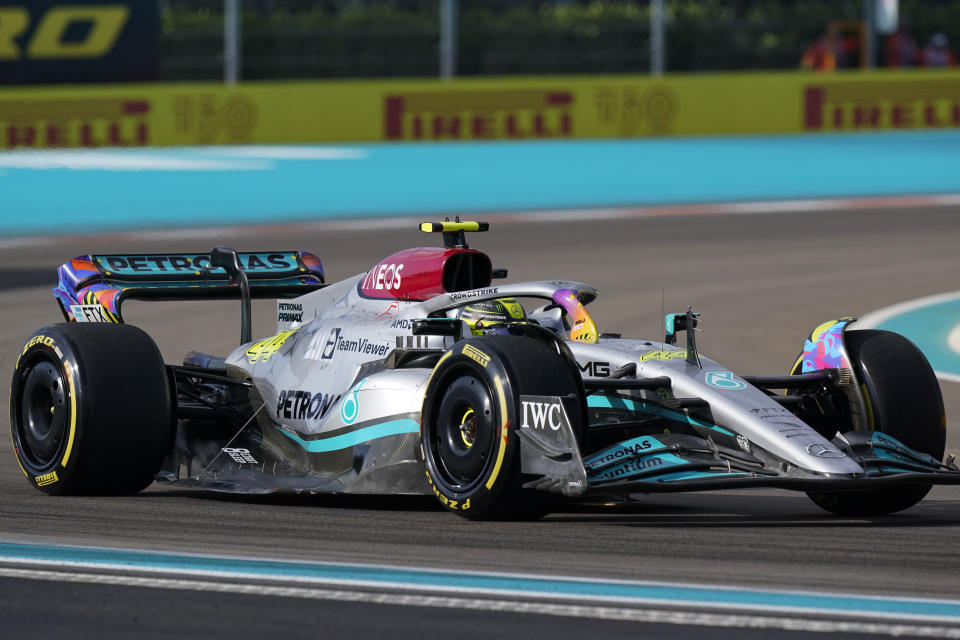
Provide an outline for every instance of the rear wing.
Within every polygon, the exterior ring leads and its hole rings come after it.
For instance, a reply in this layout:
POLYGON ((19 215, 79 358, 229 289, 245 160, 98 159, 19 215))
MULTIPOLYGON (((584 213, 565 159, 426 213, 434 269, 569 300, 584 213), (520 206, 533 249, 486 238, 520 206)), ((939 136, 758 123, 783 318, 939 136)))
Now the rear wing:
MULTIPOLYGON (((52 290, 67 322, 122 322, 122 303, 128 299, 153 300, 196 300, 241 299, 241 290, 222 267, 210 267, 210 255, 198 253, 178 253, 174 254, 124 254, 79 256, 58 267, 58 285, 52 290)), ((324 272, 319 258, 311 253, 295 251, 237 253, 242 270, 246 273, 252 298, 291 298, 300 296, 325 286, 324 272)))

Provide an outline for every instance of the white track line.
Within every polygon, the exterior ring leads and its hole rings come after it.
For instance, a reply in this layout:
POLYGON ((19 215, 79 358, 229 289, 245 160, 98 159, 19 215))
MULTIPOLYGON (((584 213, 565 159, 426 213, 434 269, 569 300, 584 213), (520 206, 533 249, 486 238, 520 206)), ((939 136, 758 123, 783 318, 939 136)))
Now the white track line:
POLYGON ((131 153, 122 155, 110 152, 66 151, 54 153, 16 151, 0 155, 0 167, 11 169, 55 170, 64 169, 79 171, 261 171, 274 168, 273 164, 266 159, 194 158, 185 157, 177 158, 164 157, 146 153, 138 154, 131 153))
POLYGON ((960 291, 954 291, 929 296, 894 304, 871 312, 859 318, 855 328, 874 328, 893 317, 924 307, 960 299, 960 291))
MULTIPOLYGON (((866 198, 807 199, 634 207, 622 207, 500 212, 479 212, 464 214, 460 217, 485 220, 499 224, 511 223, 576 222, 639 218, 650 218, 697 215, 714 215, 784 213, 823 211, 845 212, 873 209, 906 208, 951 206, 960 204, 960 194, 902 196, 866 198)), ((416 216, 360 217, 263 225, 252 222, 225 230, 222 225, 214 225, 138 231, 96 232, 98 240, 120 241, 181 239, 186 235, 192 238, 211 235, 213 230, 230 231, 221 237, 262 233, 386 230, 415 227, 420 221, 440 218, 444 214, 425 214, 416 216)), ((0 241, 0 248, 24 247, 46 245, 60 241, 74 242, 86 236, 77 234, 58 236, 35 235, 10 238, 0 241)))
POLYGON ((264 159, 289 160, 337 160, 366 159, 369 155, 369 149, 347 147, 303 146, 292 146, 267 145, 263 146, 218 146, 196 147, 189 148, 191 153, 198 152, 216 156, 264 159))
POLYGON ((957 324, 951 331, 948 335, 947 343, 951 350, 956 353, 960 354, 960 324, 957 324))
POLYGON ((6 249, 24 247, 30 247, 47 246, 56 244, 58 239, 51 237, 32 236, 28 237, 0 238, 0 249, 6 249))
MULTIPOLYGON (((867 329, 876 327, 893 317, 921 308, 960 299, 960 291, 954 291, 945 293, 928 296, 891 305, 869 313, 860 318, 857 322, 855 328, 867 329)), ((948 344, 953 351, 960 353, 960 323, 951 332, 948 338, 948 344)), ((934 371, 937 378, 943 381, 960 383, 960 375, 938 371, 934 371)))

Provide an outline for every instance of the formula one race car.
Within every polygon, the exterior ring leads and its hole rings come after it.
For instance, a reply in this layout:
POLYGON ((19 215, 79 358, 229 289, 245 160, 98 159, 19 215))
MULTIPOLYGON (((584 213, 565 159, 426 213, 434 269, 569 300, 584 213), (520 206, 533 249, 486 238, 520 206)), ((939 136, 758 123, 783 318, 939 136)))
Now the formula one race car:
POLYGON ((54 293, 68 322, 38 329, 17 358, 9 411, 16 456, 29 482, 49 494, 123 493, 140 491, 156 479, 182 486, 241 493, 285 491, 418 494, 432 492, 447 509, 470 519, 536 517, 549 511, 557 499, 749 487, 775 487, 806 491, 816 504, 835 514, 898 512, 920 501, 932 484, 960 482, 952 456, 944 462, 945 416, 939 385, 925 357, 906 338, 885 331, 849 330, 855 318, 832 319, 811 332, 789 376, 740 376, 698 353, 695 336, 698 314, 691 310, 666 316, 664 340, 626 339, 599 331, 585 308, 598 292, 579 281, 551 281, 493 284, 508 274, 483 253, 466 246, 465 231, 487 231, 486 222, 422 223, 422 231, 442 233, 444 247, 411 249, 389 256, 365 273, 327 285, 319 258, 304 252, 239 253, 219 246, 208 254, 87 255, 61 265, 54 293), (152 339, 139 328, 122 323, 121 303, 127 299, 242 299, 242 345, 225 357, 190 352, 182 365, 166 365, 152 339), (277 334, 251 341, 250 299, 277 298, 277 334))

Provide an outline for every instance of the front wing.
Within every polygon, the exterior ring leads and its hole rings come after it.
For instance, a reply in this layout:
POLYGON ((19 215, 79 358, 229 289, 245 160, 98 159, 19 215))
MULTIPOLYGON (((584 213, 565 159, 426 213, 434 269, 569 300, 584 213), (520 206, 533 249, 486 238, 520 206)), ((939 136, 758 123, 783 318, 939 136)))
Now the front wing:
MULTIPOLYGON (((547 474, 536 480, 526 483, 525 487, 573 496, 596 494, 675 492, 756 487, 778 488, 805 491, 863 491, 910 484, 960 484, 960 471, 951 455, 944 463, 909 448, 890 436, 879 432, 853 431, 835 436, 832 444, 864 468, 864 474, 848 475, 832 475, 813 472, 789 464, 741 439, 737 449, 720 445, 713 439, 681 434, 643 435, 610 446, 582 460, 583 473, 547 474)), ((527 467, 532 457, 544 455, 529 443, 523 458, 527 467)))

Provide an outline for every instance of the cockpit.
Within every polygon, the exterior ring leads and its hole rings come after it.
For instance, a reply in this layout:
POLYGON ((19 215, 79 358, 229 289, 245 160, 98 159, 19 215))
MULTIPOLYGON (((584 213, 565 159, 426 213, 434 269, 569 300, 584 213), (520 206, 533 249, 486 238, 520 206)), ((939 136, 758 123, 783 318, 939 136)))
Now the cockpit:
POLYGON ((476 335, 499 332, 505 325, 525 322, 538 324, 569 340, 595 344, 600 336, 597 327, 585 306, 597 297, 597 291, 575 282, 555 281, 550 282, 530 282, 493 288, 466 303, 446 309, 445 314, 447 318, 458 318, 464 321, 465 329, 476 335), (532 311, 525 311, 532 306, 532 311))

